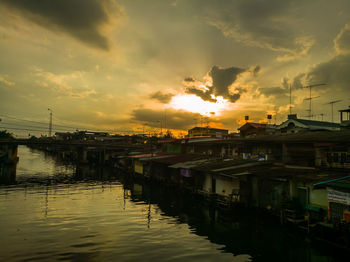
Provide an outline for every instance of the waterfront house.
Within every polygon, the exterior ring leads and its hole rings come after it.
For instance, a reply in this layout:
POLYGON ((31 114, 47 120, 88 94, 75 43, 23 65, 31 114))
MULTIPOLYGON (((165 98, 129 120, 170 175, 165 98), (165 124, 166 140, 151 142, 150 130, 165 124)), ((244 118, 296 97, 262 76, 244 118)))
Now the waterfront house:
POLYGON ((326 180, 314 184, 314 188, 317 189, 322 190, 327 192, 326 197, 328 212, 327 211, 328 220, 334 223, 350 223, 350 176, 348 175, 343 176, 333 177, 326 180))
POLYGON ((248 122, 239 128, 237 129, 240 131, 240 135, 243 137, 251 137, 263 135, 271 135, 275 133, 275 125, 273 125, 262 123, 256 123, 248 122))
POLYGON ((189 130, 188 131, 188 137, 205 136, 221 138, 226 138, 228 135, 228 130, 224 129, 213 128, 207 127, 195 127, 189 130))

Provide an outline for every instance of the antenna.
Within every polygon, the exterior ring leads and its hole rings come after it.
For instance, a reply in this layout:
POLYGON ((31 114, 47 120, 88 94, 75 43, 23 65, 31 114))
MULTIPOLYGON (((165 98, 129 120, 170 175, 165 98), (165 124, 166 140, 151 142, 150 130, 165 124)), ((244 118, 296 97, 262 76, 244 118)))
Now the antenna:
POLYGON ((309 104, 309 109, 307 110, 309 113, 309 115, 305 117, 307 117, 311 119, 313 117, 311 103, 311 100, 315 99, 320 97, 321 96, 317 96, 313 97, 305 98, 304 101, 307 100, 309 100, 310 101, 309 104))
POLYGON ((331 106, 331 112, 332 116, 331 114, 332 120, 332 122, 334 122, 333 119, 333 106, 334 104, 339 102, 343 100, 335 100, 333 101, 329 101, 331 102, 324 104, 327 105, 325 104, 330 104, 331 106))
POLYGON ((323 113, 319 113, 321 114, 312 115, 317 117, 320 116, 321 116, 321 121, 323 121, 323 116, 325 116, 325 114, 323 113))
POLYGON ((322 122, 323 120, 323 116, 326 114, 322 113, 320 114, 321 118, 322 122))
POLYGON ((303 100, 309 100, 309 116, 311 119, 312 115, 312 99, 316 98, 318 97, 312 97, 311 94, 312 90, 311 92, 312 87, 320 86, 325 85, 327 84, 324 83, 319 83, 321 84, 316 84, 305 86, 301 86, 304 88, 309 88, 310 93, 309 94, 309 98, 303 100))

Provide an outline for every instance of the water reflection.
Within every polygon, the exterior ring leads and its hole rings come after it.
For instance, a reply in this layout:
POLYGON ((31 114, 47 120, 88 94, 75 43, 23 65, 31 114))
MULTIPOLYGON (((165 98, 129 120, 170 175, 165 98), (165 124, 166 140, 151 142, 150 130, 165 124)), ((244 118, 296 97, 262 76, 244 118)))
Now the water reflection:
POLYGON ((40 152, 20 148, 19 153, 20 161, 18 167, 17 186, 0 186, 0 224, 2 228, 0 240, 0 257, 1 261, 25 260, 103 261, 107 260, 130 261, 146 260, 167 261, 199 260, 204 261, 328 261, 339 261, 343 251, 335 250, 326 245, 314 244, 301 235, 281 226, 269 217, 242 209, 229 210, 221 209, 202 201, 198 197, 177 189, 158 184, 136 182, 115 170, 96 168, 67 166, 40 152), (30 161, 38 164, 31 166, 27 165, 30 161))
POLYGON ((16 171, 17 163, 8 164, 2 163, 0 163, 0 185, 3 184, 8 185, 15 184, 16 182, 16 171))

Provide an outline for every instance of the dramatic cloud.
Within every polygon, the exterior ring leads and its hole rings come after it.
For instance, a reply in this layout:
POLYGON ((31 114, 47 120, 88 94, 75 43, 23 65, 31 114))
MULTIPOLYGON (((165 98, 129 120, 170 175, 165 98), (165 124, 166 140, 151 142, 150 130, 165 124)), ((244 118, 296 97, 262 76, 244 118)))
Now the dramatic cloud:
POLYGON ((175 94, 167 93, 163 93, 159 91, 156 92, 150 95, 150 98, 153 99, 157 100, 161 103, 165 104, 169 103, 174 95, 175 94))
POLYGON ((192 78, 185 78, 184 83, 187 87, 185 91, 187 93, 196 95, 200 97, 205 101, 216 102, 216 98, 214 97, 221 96, 227 99, 233 103, 237 101, 245 90, 246 89, 236 86, 233 91, 229 88, 234 84, 241 73, 247 72, 255 74, 259 71, 259 67, 256 67, 252 70, 235 67, 225 68, 221 68, 217 66, 213 66, 206 76, 207 82, 203 83, 192 78))
POLYGON ((338 55, 339 54, 349 54, 350 52, 350 24, 346 24, 334 40, 334 47, 338 55))
POLYGON ((186 82, 195 82, 196 80, 192 77, 187 77, 183 80, 186 82))
POLYGON ((36 82, 40 86, 44 88, 50 88, 54 91, 61 95, 66 96, 70 96, 76 98, 85 98, 92 95, 96 95, 96 90, 86 87, 82 87, 78 88, 76 87, 72 88, 72 84, 82 86, 84 72, 78 71, 67 74, 55 74, 51 72, 47 72, 37 67, 35 74, 40 80, 36 82))
POLYGON ((286 95, 288 93, 288 89, 281 87, 266 87, 264 88, 259 88, 260 95, 261 94, 262 94, 268 97, 273 96, 277 97, 279 96, 286 95))
POLYGON ((335 90, 339 90, 341 89, 348 92, 349 88, 350 78, 350 55, 341 55, 335 57, 328 61, 317 65, 312 68, 307 74, 306 78, 309 83, 323 83, 328 84, 324 88, 335 90))
POLYGON ((252 71, 253 75, 256 76, 257 76, 261 69, 260 66, 255 66, 252 71))
POLYGON ((199 89, 198 87, 194 86, 192 87, 187 87, 185 91, 188 94, 193 94, 199 97, 205 101, 214 102, 218 101, 216 99, 212 97, 213 91, 214 90, 213 87, 207 87, 207 89, 199 89))
POLYGON ((111 0, 52 0, 48 1, 44 0, 27 1, 21 0, 0 0, 0 4, 5 5, 11 9, 19 12, 35 23, 51 30, 63 32, 93 47, 104 50, 109 50, 110 46, 109 39, 103 32, 106 26, 110 25, 116 18, 120 17, 122 13, 119 7, 111 0))
MULTIPOLYGON (((219 95, 224 96, 228 94, 228 89, 233 83, 237 78, 238 75, 246 70, 244 69, 233 67, 225 69, 219 68, 218 66, 214 66, 209 73, 209 76, 212 78, 213 82, 213 87, 215 88, 216 94, 217 95, 219 95)), ((235 102, 235 99, 234 101, 231 102, 235 102)))
POLYGON ((310 84, 319 83, 325 83, 326 85, 319 88, 330 90, 334 93, 336 91, 342 92, 342 94, 348 94, 350 79, 350 25, 346 24, 340 31, 334 40, 334 47, 336 51, 336 55, 327 61, 317 64, 310 69, 306 74, 302 74, 296 77, 293 81, 298 81, 298 78, 303 78, 306 83, 312 83, 310 84))
POLYGON ((301 34, 292 27, 291 20, 296 19, 296 8, 294 1, 288 0, 284 1, 276 0, 269 1, 253 0, 239 1, 231 3, 227 10, 221 10, 220 15, 208 16, 207 22, 221 31, 227 37, 233 38, 237 41, 249 46, 264 48, 275 51, 285 53, 277 58, 278 61, 288 61, 296 59, 307 54, 314 43, 312 36, 301 34))
POLYGON ((181 110, 167 109, 166 112, 164 110, 142 109, 136 109, 132 111, 132 119, 148 125, 154 127, 159 128, 160 126, 172 129, 180 129, 185 130, 191 128, 196 123, 196 119, 199 119, 201 116, 197 113, 193 113, 181 110), (162 121, 162 123, 159 122, 162 121))

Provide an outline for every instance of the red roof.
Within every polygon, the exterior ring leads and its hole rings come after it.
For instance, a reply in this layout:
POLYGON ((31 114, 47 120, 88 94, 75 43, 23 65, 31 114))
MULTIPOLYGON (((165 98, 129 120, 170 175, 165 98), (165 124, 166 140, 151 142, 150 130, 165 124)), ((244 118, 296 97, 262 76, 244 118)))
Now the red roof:
POLYGON ((239 128, 237 129, 240 130, 245 129, 249 127, 258 128, 256 129, 260 128, 264 129, 267 128, 267 124, 257 123, 253 123, 249 122, 245 124, 239 128))

